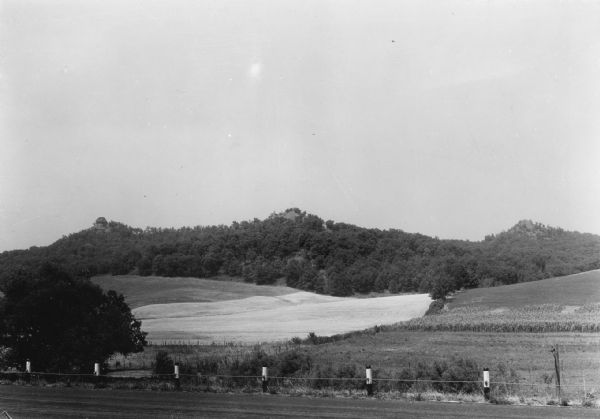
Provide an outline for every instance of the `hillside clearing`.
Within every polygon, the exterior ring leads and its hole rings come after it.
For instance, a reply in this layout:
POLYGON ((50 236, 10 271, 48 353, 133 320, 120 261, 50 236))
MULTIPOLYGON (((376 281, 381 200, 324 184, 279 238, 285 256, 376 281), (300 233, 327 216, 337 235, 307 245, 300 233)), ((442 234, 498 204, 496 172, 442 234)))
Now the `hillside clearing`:
POLYGON ((149 333, 148 338, 152 341, 192 340, 202 343, 221 342, 225 341, 232 342, 251 343, 282 340, 306 336, 310 331, 320 335, 329 335, 349 332, 383 324, 390 324, 416 317, 422 316, 427 309, 431 300, 428 295, 424 294, 369 298, 346 298, 325 296, 304 292, 298 292, 290 295, 270 297, 254 297, 230 301, 202 303, 178 303, 149 305, 134 309, 134 315, 143 322, 143 329, 149 333))

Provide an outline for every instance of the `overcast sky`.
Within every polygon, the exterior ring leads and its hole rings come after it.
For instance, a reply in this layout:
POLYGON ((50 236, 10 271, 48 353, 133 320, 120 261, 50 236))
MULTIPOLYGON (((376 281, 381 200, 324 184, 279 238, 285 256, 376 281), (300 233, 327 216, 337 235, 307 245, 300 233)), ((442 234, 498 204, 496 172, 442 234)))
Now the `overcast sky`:
POLYGON ((394 228, 445 238, 480 240, 486 235, 507 229, 523 218, 571 230, 600 233, 600 1, 309 1, 305 0, 175 1, 50 1, 0 0, 0 251, 52 243, 62 236, 91 226, 97 216, 139 227, 151 226, 172 227, 221 224, 267 216, 294 206, 325 218, 376 228, 394 228))

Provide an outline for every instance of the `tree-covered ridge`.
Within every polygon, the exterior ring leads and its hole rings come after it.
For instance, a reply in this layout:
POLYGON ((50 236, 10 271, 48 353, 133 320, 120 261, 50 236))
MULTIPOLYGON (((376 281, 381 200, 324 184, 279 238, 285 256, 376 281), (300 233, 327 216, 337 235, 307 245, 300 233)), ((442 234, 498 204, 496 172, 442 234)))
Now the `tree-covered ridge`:
POLYGON ((62 264, 74 274, 87 277, 99 274, 116 274, 137 273, 142 275, 212 277, 223 275, 242 277, 247 281, 259 284, 270 284, 283 277, 289 287, 341 296, 374 291, 406 292, 411 291, 431 292, 433 296, 440 296, 450 291, 464 287, 488 286, 528 281, 600 268, 600 236, 567 231, 528 221, 521 221, 510 229, 497 235, 490 235, 480 242, 444 240, 398 230, 369 229, 323 219, 295 208, 271 215, 267 219, 236 222, 229 225, 170 228, 133 228, 117 222, 98 219, 92 228, 62 238, 49 246, 0 253, 0 286, 15 272, 34 269, 47 260, 62 264))

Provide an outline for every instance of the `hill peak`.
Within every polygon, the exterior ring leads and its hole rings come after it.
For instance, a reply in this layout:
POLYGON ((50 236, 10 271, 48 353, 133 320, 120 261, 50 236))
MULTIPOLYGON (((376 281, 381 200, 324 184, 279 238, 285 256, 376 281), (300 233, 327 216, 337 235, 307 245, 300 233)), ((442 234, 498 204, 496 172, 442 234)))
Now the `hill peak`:
POLYGON ((527 219, 524 219, 519 221, 512 227, 506 231, 500 234, 500 236, 526 237, 535 239, 542 238, 547 238, 556 236, 560 236, 566 231, 561 228, 557 228, 545 225, 545 224, 527 219))
POLYGON ((509 229, 509 232, 533 232, 537 230, 546 230, 548 229, 544 224, 527 219, 524 219, 517 222, 513 227, 509 229))

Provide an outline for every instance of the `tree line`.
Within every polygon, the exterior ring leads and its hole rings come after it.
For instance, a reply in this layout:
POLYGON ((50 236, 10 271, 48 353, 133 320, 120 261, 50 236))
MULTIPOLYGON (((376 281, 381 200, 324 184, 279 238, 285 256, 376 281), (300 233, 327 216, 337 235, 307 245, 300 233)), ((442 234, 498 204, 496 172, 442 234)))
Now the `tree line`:
POLYGON ((478 242, 440 239, 394 229, 389 230, 369 229, 323 219, 293 207, 260 220, 234 222, 230 225, 171 228, 135 228, 111 220, 104 229, 92 228, 66 236, 49 246, 4 252, 0 256, 0 290, 10 277, 23 271, 38 269, 45 260, 58 263, 76 277, 89 277, 100 274, 136 274, 144 276, 155 275, 168 277, 183 276, 210 278, 220 276, 243 277, 246 281, 258 284, 282 283, 298 289, 339 296, 373 292, 428 292, 437 298, 457 289, 517 283, 600 268, 600 236, 563 230, 528 221, 521 221, 511 229, 478 242))

